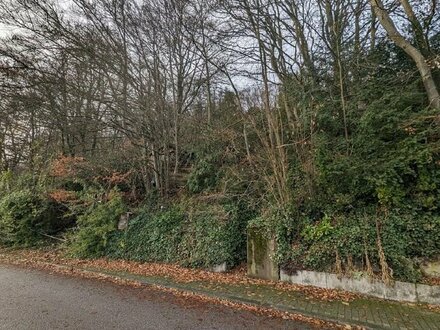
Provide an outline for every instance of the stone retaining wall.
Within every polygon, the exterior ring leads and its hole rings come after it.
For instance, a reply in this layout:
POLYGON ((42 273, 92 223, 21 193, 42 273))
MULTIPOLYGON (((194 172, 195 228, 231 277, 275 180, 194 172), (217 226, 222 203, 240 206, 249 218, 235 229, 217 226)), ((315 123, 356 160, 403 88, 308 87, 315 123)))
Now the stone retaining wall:
POLYGON ((396 281, 393 285, 389 286, 380 281, 374 280, 370 280, 366 278, 359 278, 339 277, 335 274, 309 271, 297 271, 295 274, 289 275, 281 269, 280 276, 281 281, 289 282, 294 284, 307 285, 330 289, 339 289, 351 292, 363 294, 380 298, 401 301, 433 304, 440 305, 440 286, 433 286, 396 281))

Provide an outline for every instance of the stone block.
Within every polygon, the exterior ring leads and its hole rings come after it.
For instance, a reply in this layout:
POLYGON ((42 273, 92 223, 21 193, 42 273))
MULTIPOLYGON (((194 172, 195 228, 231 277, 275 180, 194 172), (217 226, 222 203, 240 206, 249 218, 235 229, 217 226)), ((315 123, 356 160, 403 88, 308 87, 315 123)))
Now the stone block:
POLYGON ((361 282, 359 286, 356 288, 360 291, 355 291, 353 292, 357 292, 375 297, 384 298, 386 294, 385 292, 386 290, 386 284, 381 281, 380 281, 373 279, 364 278, 361 282))
POLYGON ((326 275, 327 287, 329 289, 344 289, 347 285, 349 280, 348 278, 337 276, 339 275, 327 273, 326 275))
POLYGON ((384 290, 385 294, 384 298, 392 300, 412 302, 417 302, 416 285, 412 283, 402 282, 397 281, 392 284, 394 285, 387 286, 383 283, 385 290, 384 290))
POLYGON ((126 213, 121 215, 118 224, 118 230, 124 230, 128 228, 128 223, 129 225, 130 218, 132 214, 131 212, 126 212, 126 213))
POLYGON ((280 279, 282 282, 286 282, 295 283, 293 282, 292 282, 291 275, 290 275, 285 271, 281 269, 280 272, 280 279))
POLYGON ((323 288, 327 288, 327 278, 326 274, 321 272, 305 271, 299 271, 298 273, 300 278, 301 278, 302 283, 306 285, 311 285, 323 288))
POLYGON ((308 285, 324 288, 327 288, 326 281, 326 274, 324 273, 308 271, 302 270, 303 271, 298 271, 293 274, 289 275, 286 271, 282 270, 280 272, 280 277, 281 281, 289 282, 293 284, 308 285))
POLYGON ((212 269, 213 272, 219 273, 223 273, 227 271, 227 264, 225 261, 224 263, 217 265, 215 265, 212 269))
POLYGON ((440 286, 432 286, 421 284, 416 284, 417 296, 417 298, 418 302, 423 303, 427 303, 436 305, 440 305, 440 286))
POLYGON ((429 277, 440 278, 440 261, 432 261, 428 262, 425 262, 420 265, 420 268, 423 274, 429 277))
POLYGON ((273 259, 275 252, 276 246, 274 238, 268 238, 256 228, 248 228, 247 247, 247 258, 248 274, 249 276, 263 279, 275 280, 279 280, 279 267, 273 259))

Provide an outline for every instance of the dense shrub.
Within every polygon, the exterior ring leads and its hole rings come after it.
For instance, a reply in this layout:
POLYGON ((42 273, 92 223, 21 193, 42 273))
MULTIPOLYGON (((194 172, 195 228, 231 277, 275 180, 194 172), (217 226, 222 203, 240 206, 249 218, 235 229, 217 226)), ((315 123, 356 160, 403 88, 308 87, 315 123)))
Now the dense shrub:
POLYGON ((342 266, 349 272, 351 267, 357 270, 366 270, 366 255, 368 258, 374 272, 380 273, 380 263, 378 245, 378 238, 383 248, 388 266, 393 270, 393 274, 396 279, 411 281, 418 281, 421 275, 417 263, 423 259, 435 256, 440 249, 440 216, 422 216, 415 221, 413 217, 403 214, 396 213, 390 214, 385 218, 379 219, 375 216, 357 213, 347 217, 333 218, 330 222, 329 217, 325 217, 320 221, 306 226, 290 254, 286 258, 290 259, 290 266, 299 269, 305 269, 325 271, 335 271, 337 258, 339 258, 342 266))
POLYGON ((215 156, 207 156, 202 158, 197 161, 188 178, 187 182, 188 190, 192 193, 197 193, 214 188, 218 183, 220 177, 219 168, 217 161, 215 156))
MULTIPOLYGON (((177 207, 169 210, 160 212, 153 214, 147 211, 142 211, 136 218, 131 221, 127 230, 118 242, 119 250, 122 250, 122 255, 128 259, 140 261, 150 261, 173 262, 178 261, 178 253, 177 248, 182 238, 182 224, 184 216, 182 212, 177 207)), ((118 249, 113 250, 118 251, 118 249)))
POLYGON ((107 202, 99 203, 95 203, 90 206, 86 212, 78 217, 77 221, 78 229, 73 233, 69 247, 70 252, 77 257, 100 257, 105 255, 109 240, 112 234, 115 232, 119 218, 126 211, 126 207, 120 195, 112 193, 107 202))
MULTIPOLYGON (((386 86, 382 90, 365 88, 361 94, 369 95, 374 90, 373 101, 365 100, 366 107, 360 113, 351 112, 358 117, 350 126, 351 140, 349 150, 340 136, 339 119, 324 111, 318 116, 317 125, 321 128, 315 138, 314 177, 312 195, 304 195, 302 185, 295 192, 296 203, 291 208, 289 217, 278 220, 283 230, 277 233, 279 261, 293 268, 334 271, 340 266, 346 269, 367 270, 367 254, 374 272, 380 275, 385 261, 396 279, 417 280, 421 277, 417 266, 423 260, 437 257, 440 252, 440 144, 438 123, 434 122, 439 113, 425 107, 423 94, 418 93, 415 85, 386 86), (384 255, 380 258, 380 248, 384 255)), ((299 171, 294 167, 294 183, 298 182, 299 171)))
POLYGON ((214 207, 209 207, 199 208, 190 211, 189 215, 186 220, 185 227, 185 234, 179 247, 179 251, 182 257, 181 262, 187 265, 197 267, 206 267, 221 263, 226 261, 230 264, 233 258, 233 250, 228 237, 228 232, 230 221, 228 215, 221 206, 214 207))
POLYGON ((175 262, 192 267, 208 267, 225 262, 230 265, 234 265, 244 260, 246 251, 246 228, 247 222, 254 214, 240 203, 227 203, 223 205, 206 206, 186 204, 153 213, 146 210, 140 212, 138 216, 131 221, 127 231, 114 233, 111 238, 111 243, 107 249, 108 256, 116 258, 125 258, 138 261, 175 262))
POLYGON ((0 199, 0 243, 5 245, 22 246, 29 246, 34 245, 45 238, 42 234, 51 234, 62 228, 63 222, 58 208, 56 204, 28 190, 21 190, 12 192, 0 199))

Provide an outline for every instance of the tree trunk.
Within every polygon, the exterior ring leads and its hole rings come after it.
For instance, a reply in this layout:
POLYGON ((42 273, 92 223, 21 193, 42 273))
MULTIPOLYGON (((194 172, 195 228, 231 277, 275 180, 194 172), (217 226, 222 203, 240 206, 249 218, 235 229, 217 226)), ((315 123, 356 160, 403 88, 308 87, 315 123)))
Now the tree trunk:
POLYGON ((440 95, 434 80, 431 69, 427 63, 425 58, 422 53, 400 34, 391 18, 384 8, 383 2, 380 0, 370 0, 370 4, 374 10, 379 21, 386 31, 392 41, 410 56, 416 64, 422 78, 423 82, 431 107, 436 108, 440 108, 440 95))

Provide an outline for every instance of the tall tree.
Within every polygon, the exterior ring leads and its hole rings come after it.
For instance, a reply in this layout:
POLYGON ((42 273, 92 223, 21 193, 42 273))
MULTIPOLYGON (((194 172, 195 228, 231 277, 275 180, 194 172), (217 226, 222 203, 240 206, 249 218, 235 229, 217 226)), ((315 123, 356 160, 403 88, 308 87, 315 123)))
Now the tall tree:
MULTIPOLYGON (((382 0, 370 0, 370 3, 375 12, 378 19, 392 41, 406 53, 410 56, 415 63, 422 78, 423 82, 431 107, 436 108, 440 108, 440 95, 439 90, 433 77, 432 71, 428 63, 428 59, 423 54, 423 52, 426 48, 426 40, 420 30, 422 25, 418 20, 410 3, 406 0, 399 0, 406 14, 414 29, 419 48, 415 46, 406 38, 400 33, 385 6, 382 0)), ((434 1, 434 7, 436 2, 434 1)))

